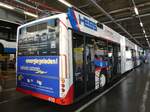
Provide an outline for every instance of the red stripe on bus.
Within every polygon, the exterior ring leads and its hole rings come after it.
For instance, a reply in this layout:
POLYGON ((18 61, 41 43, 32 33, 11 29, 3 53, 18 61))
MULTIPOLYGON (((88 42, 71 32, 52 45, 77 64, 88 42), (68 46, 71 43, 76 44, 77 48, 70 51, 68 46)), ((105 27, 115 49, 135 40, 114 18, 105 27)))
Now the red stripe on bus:
POLYGON ((36 97, 42 99, 53 102, 54 103, 56 103, 62 105, 69 105, 73 103, 74 92, 74 88, 72 84, 71 87, 70 87, 68 92, 66 96, 63 98, 56 98, 46 95, 40 93, 34 92, 33 91, 24 89, 17 87, 16 90, 25 94, 28 94, 36 97), (52 98, 53 101, 51 101, 52 98))

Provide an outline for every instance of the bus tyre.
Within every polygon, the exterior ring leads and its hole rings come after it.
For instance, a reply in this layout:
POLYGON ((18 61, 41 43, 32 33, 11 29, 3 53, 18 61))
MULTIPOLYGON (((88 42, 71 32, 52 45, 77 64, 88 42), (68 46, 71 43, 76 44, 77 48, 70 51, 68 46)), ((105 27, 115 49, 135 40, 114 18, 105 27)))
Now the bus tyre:
POLYGON ((102 88, 106 85, 107 81, 106 75, 105 74, 101 74, 100 77, 100 87, 102 88))

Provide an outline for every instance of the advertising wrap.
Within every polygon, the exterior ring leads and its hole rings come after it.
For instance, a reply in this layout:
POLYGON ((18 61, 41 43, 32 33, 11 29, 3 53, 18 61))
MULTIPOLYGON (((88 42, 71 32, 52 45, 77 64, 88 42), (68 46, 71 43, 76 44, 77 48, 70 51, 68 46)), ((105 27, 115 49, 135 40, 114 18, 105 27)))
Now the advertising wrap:
POLYGON ((17 87, 39 93, 51 96, 57 98, 59 97, 59 56, 20 56, 18 57, 17 70, 17 87))

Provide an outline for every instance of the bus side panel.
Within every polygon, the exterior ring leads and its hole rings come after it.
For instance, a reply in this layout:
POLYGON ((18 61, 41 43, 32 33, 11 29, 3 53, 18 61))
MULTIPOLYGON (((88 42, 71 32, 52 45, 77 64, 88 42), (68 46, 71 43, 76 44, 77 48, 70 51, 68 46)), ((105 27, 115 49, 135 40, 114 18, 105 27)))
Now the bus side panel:
POLYGON ((72 49, 70 41, 71 41, 71 36, 70 31, 67 27, 68 25, 66 17, 66 15, 64 16, 62 16, 59 21, 60 25, 59 23, 60 31, 60 42, 59 40, 60 45, 59 50, 60 48, 60 67, 59 69, 60 73, 59 78, 60 76, 60 85, 59 83, 60 89, 60 99, 58 99, 57 98, 56 103, 63 105, 67 105, 73 103, 73 98, 74 92, 73 92, 74 90, 72 78, 73 78, 72 73, 71 66, 72 68, 72 55, 71 53, 72 49))
POLYGON ((122 74, 126 72, 125 69, 126 58, 125 51, 125 37, 122 36, 120 41, 121 45, 120 43, 121 47, 121 72, 122 74))
POLYGON ((134 66, 132 65, 134 65, 132 53, 132 50, 134 50, 134 45, 131 41, 126 38, 125 41, 126 49, 125 53, 126 51, 126 64, 125 62, 126 66, 126 71, 128 71, 132 69, 133 69, 134 66))

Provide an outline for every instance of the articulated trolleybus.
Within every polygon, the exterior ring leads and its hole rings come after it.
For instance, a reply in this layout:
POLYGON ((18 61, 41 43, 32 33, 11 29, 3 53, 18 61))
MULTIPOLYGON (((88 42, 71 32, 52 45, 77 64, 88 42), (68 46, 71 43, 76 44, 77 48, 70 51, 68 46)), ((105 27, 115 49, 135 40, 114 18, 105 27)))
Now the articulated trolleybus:
POLYGON ((78 100, 88 95, 94 91, 102 88, 109 83, 114 79, 124 73, 132 69, 140 64, 139 57, 141 50, 142 49, 127 39, 103 24, 101 24, 97 21, 92 18, 85 15, 71 8, 69 8, 67 13, 58 14, 31 22, 23 25, 18 28, 17 37, 17 77, 17 91, 19 91, 42 99, 47 100, 60 105, 69 105, 78 100))

